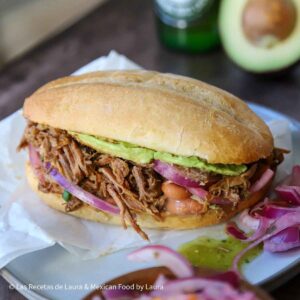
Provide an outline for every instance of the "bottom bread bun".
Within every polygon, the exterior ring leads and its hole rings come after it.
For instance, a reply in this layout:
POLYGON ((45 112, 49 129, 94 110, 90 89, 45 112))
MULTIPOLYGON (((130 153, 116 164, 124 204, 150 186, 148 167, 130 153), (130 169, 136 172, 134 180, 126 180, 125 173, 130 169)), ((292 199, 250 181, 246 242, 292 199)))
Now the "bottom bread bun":
MULTIPOLYGON (((197 215, 170 215, 166 213, 162 214, 164 220, 158 221, 149 214, 144 213, 142 214, 137 214, 137 223, 143 228, 175 229, 180 230, 198 228, 218 224, 229 219, 241 211, 252 206, 265 197, 271 185, 272 181, 271 179, 265 187, 257 192, 252 194, 249 198, 242 201, 234 208, 209 208, 208 211, 203 214, 197 215)), ((96 209, 84 203, 83 205, 74 211, 70 212, 65 212, 65 203, 60 194, 48 193, 41 192, 38 188, 38 180, 33 171, 31 165, 27 162, 26 169, 26 173, 29 184, 31 187, 48 206, 66 214, 92 221, 109 224, 117 225, 121 225, 121 218, 117 215, 111 215, 96 209)))

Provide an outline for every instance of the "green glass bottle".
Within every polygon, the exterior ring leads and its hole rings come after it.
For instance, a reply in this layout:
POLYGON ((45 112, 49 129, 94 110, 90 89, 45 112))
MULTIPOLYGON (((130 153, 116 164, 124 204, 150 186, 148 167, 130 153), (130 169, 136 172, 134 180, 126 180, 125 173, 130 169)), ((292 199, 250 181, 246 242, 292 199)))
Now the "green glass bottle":
POLYGON ((219 45, 220 41, 218 31, 217 19, 218 17, 219 0, 155 0, 155 7, 157 27, 159 37, 162 43, 169 48, 182 51, 195 53, 208 51, 219 45))

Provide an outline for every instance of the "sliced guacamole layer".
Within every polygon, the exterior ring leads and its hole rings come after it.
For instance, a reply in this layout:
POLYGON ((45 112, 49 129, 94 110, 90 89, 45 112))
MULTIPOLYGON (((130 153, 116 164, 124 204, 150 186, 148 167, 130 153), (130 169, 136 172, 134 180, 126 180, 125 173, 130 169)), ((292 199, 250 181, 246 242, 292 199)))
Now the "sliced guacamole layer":
POLYGON ((246 171, 247 167, 244 165, 216 164, 211 164, 195 156, 189 156, 191 157, 174 155, 166 152, 161 152, 137 146, 129 143, 116 141, 112 141, 89 135, 73 132, 68 132, 80 142, 100 152, 102 152, 143 164, 148 163, 155 159, 187 167, 194 167, 206 171, 220 174, 233 176, 238 175, 246 171))
POLYGON ((154 154, 154 158, 163 161, 187 167, 191 167, 198 168, 205 171, 212 172, 225 175, 238 175, 246 171, 247 167, 244 165, 217 164, 211 164, 195 156, 189 156, 191 157, 173 155, 169 153, 163 152, 155 152, 154 154))
POLYGON ((153 160, 154 156, 154 151, 145 148, 139 147, 129 143, 116 141, 112 142, 101 138, 83 134, 72 132, 68 132, 73 136, 80 142, 83 144, 101 152, 109 154, 139 163, 144 164, 148 163, 153 160))

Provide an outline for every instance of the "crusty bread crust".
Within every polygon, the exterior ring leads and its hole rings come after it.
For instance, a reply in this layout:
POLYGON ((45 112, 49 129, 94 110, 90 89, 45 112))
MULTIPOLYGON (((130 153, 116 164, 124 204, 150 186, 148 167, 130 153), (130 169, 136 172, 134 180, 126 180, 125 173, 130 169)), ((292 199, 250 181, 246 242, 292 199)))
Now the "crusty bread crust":
MULTIPOLYGON (((148 214, 139 214, 137 217, 138 224, 143 228, 169 229, 180 230, 198 228, 218 224, 229 219, 239 212, 255 204, 259 201, 264 198, 272 182, 271 180, 268 185, 262 190, 253 194, 249 199, 241 201, 237 207, 233 210, 224 211, 220 209, 209 209, 205 214, 199 215, 182 216, 170 215, 165 215, 163 221, 158 221, 148 214)), ((121 225, 120 217, 111 215, 98 210, 86 204, 84 204, 79 208, 72 212, 65 213, 65 205, 61 195, 50 193, 44 193, 38 190, 38 181, 29 163, 26 164, 26 173, 29 184, 31 187, 48 206, 61 212, 92 221, 103 223, 118 225, 121 225)))
POLYGON ((38 90, 24 102, 24 116, 32 121, 54 127, 127 142, 152 149, 185 156, 195 156, 205 159, 210 163, 235 164, 250 163, 269 156, 273 148, 273 138, 267 125, 242 101, 236 97, 222 90, 194 79, 170 74, 164 74, 148 71, 110 71, 106 72, 96 72, 84 75, 67 77, 50 82, 38 90))

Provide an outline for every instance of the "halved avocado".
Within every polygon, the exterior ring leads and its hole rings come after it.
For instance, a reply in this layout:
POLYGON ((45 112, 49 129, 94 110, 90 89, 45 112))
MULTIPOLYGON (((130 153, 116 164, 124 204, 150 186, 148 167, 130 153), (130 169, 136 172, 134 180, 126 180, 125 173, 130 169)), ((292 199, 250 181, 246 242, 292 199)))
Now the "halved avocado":
POLYGON ((300 60, 300 0, 221 0, 219 23, 219 29, 224 48, 230 58, 241 67, 249 71, 257 73, 265 73, 279 71, 291 66, 300 60))

